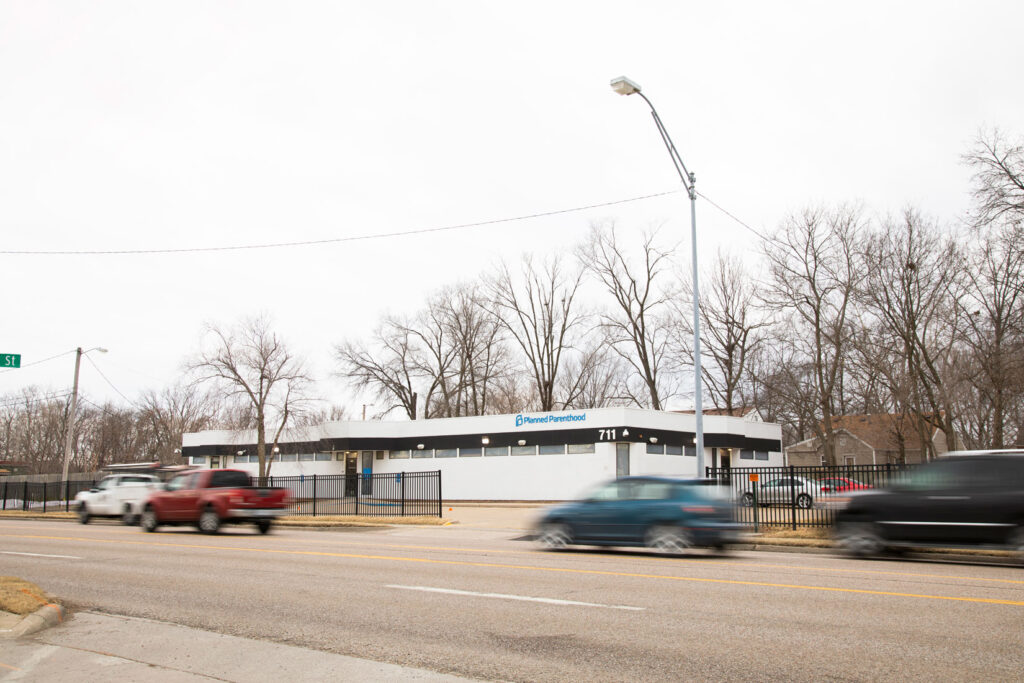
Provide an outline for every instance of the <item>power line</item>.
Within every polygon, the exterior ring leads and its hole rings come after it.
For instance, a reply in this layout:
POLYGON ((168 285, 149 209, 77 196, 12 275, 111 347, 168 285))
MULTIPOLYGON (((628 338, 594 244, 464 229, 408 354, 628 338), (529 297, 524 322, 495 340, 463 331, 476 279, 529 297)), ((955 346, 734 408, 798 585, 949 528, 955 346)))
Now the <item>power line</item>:
POLYGON ((87 354, 85 357, 107 383, 112 388, 127 402, 133 407, 138 407, 129 399, 111 382, 90 357, 87 354))
POLYGON ((315 240, 217 247, 200 247, 165 249, 107 250, 0 250, 0 254, 12 255, 71 256, 94 255, 124 255, 169 254, 250 250, 322 245, 389 238, 481 227, 583 211, 650 199, 678 193, 679 189, 659 193, 571 208, 555 210, 499 219, 437 227, 405 230, 379 234, 363 235, 315 240))
POLYGON ((763 240, 768 241, 772 241, 772 239, 749 225, 716 203, 704 194, 700 192, 696 193, 705 200, 712 206, 717 209, 743 227, 763 240))
POLYGON ((72 392, 68 391, 61 394, 52 394, 48 396, 42 396, 37 398, 21 399, 17 399, 10 396, 0 400, 0 409, 24 406, 39 403, 47 403, 55 401, 59 399, 66 398, 70 396, 72 392))
POLYGON ((77 352, 74 350, 69 350, 71 351, 66 351, 48 358, 21 365, 21 368, 11 368, 0 370, 0 373, 4 373, 11 372, 28 367, 50 361, 68 354, 77 352))

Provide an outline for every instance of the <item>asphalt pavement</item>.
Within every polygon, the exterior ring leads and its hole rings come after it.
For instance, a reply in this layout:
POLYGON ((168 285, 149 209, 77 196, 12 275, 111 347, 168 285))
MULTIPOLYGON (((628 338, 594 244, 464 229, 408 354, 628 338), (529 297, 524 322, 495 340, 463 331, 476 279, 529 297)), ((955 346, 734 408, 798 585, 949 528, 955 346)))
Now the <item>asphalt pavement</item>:
MULTIPOLYGON (((88 526, 36 523, 19 529, 0 520, 7 561, 0 573, 27 572, 47 591, 78 597, 88 608, 75 608, 63 623, 16 640, 0 639, 0 680, 204 680, 257 681, 342 679, 411 681, 526 679, 524 664, 543 660, 548 668, 536 680, 565 679, 565 670, 586 672, 587 660, 565 661, 589 651, 592 660, 610 656, 609 662, 650 661, 650 679, 671 680, 679 661, 670 643, 726 638, 716 657, 734 656, 742 638, 764 656, 789 642, 810 662, 831 646, 836 633, 847 633, 834 661, 859 661, 882 645, 890 662, 908 647, 920 652, 915 672, 927 658, 940 658, 975 640, 990 644, 973 655, 1002 669, 1021 658, 1003 634, 1021 604, 1019 573, 1004 568, 970 569, 894 562, 861 563, 835 559, 808 560, 691 558, 673 562, 634 553, 537 553, 531 544, 510 542, 527 537, 541 506, 454 504, 443 511, 454 530, 435 527, 316 533, 288 529, 268 538, 237 529, 215 538, 180 529, 151 535, 106 522, 88 526), (257 627, 228 634, 234 595, 254 596, 243 608, 284 626, 271 642, 257 627), (528 612, 498 610, 447 614, 431 596, 448 601, 512 601, 509 605, 539 605, 528 612), (503 662, 490 668, 454 660, 464 654, 476 662, 490 653, 503 662), (668 634, 665 645, 629 639, 630 634, 668 634), (347 612, 331 606, 351 604, 364 599, 369 609, 347 612), (296 579, 294 600, 279 594, 289 577, 296 579), (77 562, 90 575, 69 576, 66 562, 77 562), (366 633, 362 646, 347 649, 344 638, 366 633), (679 614, 697 615, 707 626, 691 627, 679 614), (576 623, 575 611, 607 615, 576 623), (367 653, 366 658, 326 651, 319 639, 341 652, 367 653), (887 641, 885 633, 905 633, 903 643, 887 641), (404 659, 390 659, 395 647, 405 647, 404 659), (413 620, 413 627, 396 622, 389 613, 413 620), (259 586, 279 593, 259 600, 259 586), (457 678, 436 671, 455 671, 478 678, 457 678), (617 648, 631 655, 621 660, 610 654, 617 648), (428 661, 421 656, 428 646, 437 653, 428 661), (906 602, 902 612, 882 606, 906 602), (795 615, 784 628, 785 607, 795 615), (869 623, 877 633, 857 631, 869 623), (209 608, 206 617, 188 615, 209 608), (158 570, 165 576, 145 579, 158 570)), ((736 678, 722 662, 701 659, 691 678, 736 678)), ((852 671, 830 677, 861 679, 852 671)))

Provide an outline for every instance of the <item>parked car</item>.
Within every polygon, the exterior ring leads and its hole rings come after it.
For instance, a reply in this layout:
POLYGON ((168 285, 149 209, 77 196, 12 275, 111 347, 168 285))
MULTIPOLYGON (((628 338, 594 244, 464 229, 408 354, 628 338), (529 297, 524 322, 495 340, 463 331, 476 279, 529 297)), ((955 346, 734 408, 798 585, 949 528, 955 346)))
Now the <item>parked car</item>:
POLYGON ((75 505, 81 524, 87 524, 93 517, 120 517, 125 525, 135 524, 139 518, 142 506, 151 493, 161 488, 162 484, 158 478, 152 475, 138 474, 117 474, 105 477, 89 490, 80 492, 75 496, 75 505))
POLYGON ((289 502, 287 490, 281 487, 253 487, 248 472, 231 469, 211 469, 181 474, 169 481, 165 490, 152 494, 145 503, 142 512, 141 523, 146 532, 153 532, 161 525, 195 524, 203 533, 215 534, 223 524, 254 523, 261 534, 269 533, 274 518, 284 514, 289 502))
POLYGON ((688 480, 663 477, 637 476, 620 478, 602 485, 582 500, 550 508, 543 513, 537 524, 537 539, 547 549, 560 549, 570 545, 626 546, 646 546, 665 552, 678 553, 692 546, 705 546, 723 549, 738 539, 742 527, 732 521, 732 508, 726 497, 720 494, 712 482, 705 480, 688 480))
POLYGON ((875 488, 872 486, 864 483, 847 477, 842 477, 836 476, 834 477, 827 477, 819 480, 822 493, 846 493, 852 491, 857 491, 875 488))
POLYGON ((955 452, 912 470, 906 480, 883 488, 852 493, 845 507, 837 513, 835 533, 839 547, 854 556, 870 556, 892 549, 923 546, 953 547, 990 545, 1013 549, 1024 556, 1024 451, 955 452))
POLYGON ((814 503, 823 493, 822 486, 818 481, 798 476, 784 476, 770 479, 760 482, 749 482, 740 497, 740 503, 744 506, 749 507, 755 505, 755 499, 758 505, 782 504, 791 505, 795 503, 796 507, 806 509, 813 507, 814 503))

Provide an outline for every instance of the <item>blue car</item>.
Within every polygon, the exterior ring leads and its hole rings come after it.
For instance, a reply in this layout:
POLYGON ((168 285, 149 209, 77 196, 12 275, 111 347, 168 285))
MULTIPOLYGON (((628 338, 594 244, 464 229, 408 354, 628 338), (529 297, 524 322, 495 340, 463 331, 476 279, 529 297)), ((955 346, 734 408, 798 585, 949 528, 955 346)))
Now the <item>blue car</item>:
POLYGON ((738 541, 742 527, 733 521, 732 506, 712 482, 707 480, 646 476, 623 477, 603 484, 582 500, 550 508, 544 512, 537 525, 537 539, 547 549, 562 549, 569 545, 644 546, 668 553, 680 553, 691 547, 702 546, 725 550, 729 544, 738 541))

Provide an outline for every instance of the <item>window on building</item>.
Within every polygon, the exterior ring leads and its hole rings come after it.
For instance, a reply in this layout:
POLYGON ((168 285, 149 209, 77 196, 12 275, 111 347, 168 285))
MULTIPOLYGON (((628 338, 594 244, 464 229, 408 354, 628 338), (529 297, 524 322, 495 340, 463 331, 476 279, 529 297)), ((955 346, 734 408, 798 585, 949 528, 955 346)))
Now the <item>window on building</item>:
POLYGON ((566 446, 562 444, 560 445, 539 445, 539 455, 562 455, 566 453, 566 446))
POLYGON ((297 454, 280 454, 281 462, 296 462, 297 458, 297 454))
POLYGON ((484 450, 484 456, 508 456, 508 447, 502 446, 498 447, 486 447, 484 450))
POLYGON ((536 455, 536 446, 511 446, 511 455, 515 456, 520 455, 536 455))
POLYGON ((236 456, 238 455, 232 457, 235 464, 243 463, 247 463, 248 461, 248 456, 243 455, 241 456, 236 456))
POLYGON ((646 451, 648 454, 652 454, 665 455, 665 446, 662 444, 656 444, 648 443, 646 447, 646 451))
POLYGON ((766 451, 755 451, 755 459, 765 461, 769 460, 769 453, 766 451))
POLYGON ((378 460, 383 460, 384 458, 384 451, 375 451, 375 459, 378 460))
POLYGON ((683 449, 682 445, 666 445, 666 455, 672 455, 679 456, 683 454, 683 449))
POLYGON ((435 449, 435 457, 440 458, 448 458, 457 457, 457 449, 452 448, 450 449, 435 449))
POLYGON ((569 444, 567 447, 568 454, 595 454, 595 444, 590 443, 588 444, 569 444))
POLYGON ((309 453, 307 454, 299 454, 297 459, 301 462, 310 461, 314 461, 314 454, 309 453))
POLYGON ((420 449, 412 450, 411 453, 413 458, 433 458, 433 449, 424 449, 420 449))
POLYGON ((696 446, 684 446, 684 455, 691 457, 696 457, 696 446))
POLYGON ((754 459, 754 451, 750 449, 742 449, 740 452, 740 459, 754 459))
POLYGON ((191 465, 206 465, 207 460, 206 456, 191 456, 191 465))
POLYGON ((315 453, 315 461, 331 461, 331 453, 315 453))
POLYGON ((477 457, 481 456, 483 451, 482 447, 472 447, 470 448, 463 448, 459 449, 459 457, 477 457))
POLYGON ((389 452, 389 459, 405 459, 409 458, 409 450, 394 450, 389 452))

